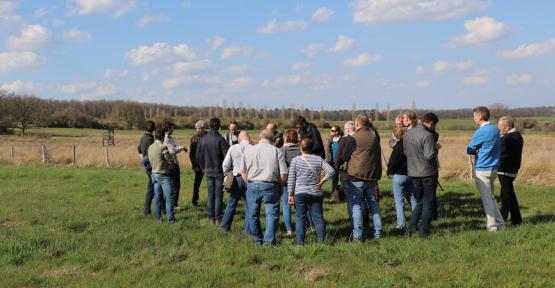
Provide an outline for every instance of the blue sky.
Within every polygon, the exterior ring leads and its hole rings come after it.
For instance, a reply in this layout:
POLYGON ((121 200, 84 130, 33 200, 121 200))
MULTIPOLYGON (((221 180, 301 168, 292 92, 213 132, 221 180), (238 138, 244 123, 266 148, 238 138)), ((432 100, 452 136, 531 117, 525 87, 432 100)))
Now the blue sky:
POLYGON ((351 109, 354 102, 359 109, 375 107, 408 108, 414 99, 418 108, 464 108, 501 102, 511 107, 555 105, 555 16, 555 1, 417 0, 319 1, 178 1, 126 0, 8 1, 0 3, 0 88, 21 93, 32 93, 43 98, 89 100, 104 99, 123 99, 181 105, 216 105, 262 107, 305 107, 315 109, 351 109))

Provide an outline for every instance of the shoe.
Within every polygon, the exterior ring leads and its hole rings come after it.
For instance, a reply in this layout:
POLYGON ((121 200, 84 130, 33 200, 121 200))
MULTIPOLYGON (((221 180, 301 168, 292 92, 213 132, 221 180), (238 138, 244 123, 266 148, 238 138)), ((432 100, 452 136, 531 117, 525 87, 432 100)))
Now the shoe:
POLYGON ((286 232, 286 236, 288 237, 292 237, 294 234, 292 233, 294 232, 290 230, 286 232))
POLYGON ((396 229, 403 230, 405 228, 405 224, 401 224, 403 225, 398 225, 397 224, 396 229))
POLYGON ((214 224, 219 227, 220 225, 221 227, 221 220, 215 220, 214 224))
POLYGON ((192 200, 191 202, 193 206, 198 206, 198 200, 192 200))
POLYGON ((353 237, 351 241, 353 243, 362 243, 363 241, 363 240, 359 238, 353 237))

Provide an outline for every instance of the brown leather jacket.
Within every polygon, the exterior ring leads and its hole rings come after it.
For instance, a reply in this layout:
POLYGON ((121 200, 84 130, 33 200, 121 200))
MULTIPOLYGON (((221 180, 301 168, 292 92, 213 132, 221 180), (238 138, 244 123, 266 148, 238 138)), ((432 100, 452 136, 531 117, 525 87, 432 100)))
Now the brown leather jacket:
POLYGON ((356 142, 356 148, 351 155, 347 170, 348 175, 357 179, 367 181, 376 181, 380 179, 382 175, 381 152, 381 147, 378 133, 376 130, 369 127, 361 127, 355 131, 355 132, 352 136, 356 142))

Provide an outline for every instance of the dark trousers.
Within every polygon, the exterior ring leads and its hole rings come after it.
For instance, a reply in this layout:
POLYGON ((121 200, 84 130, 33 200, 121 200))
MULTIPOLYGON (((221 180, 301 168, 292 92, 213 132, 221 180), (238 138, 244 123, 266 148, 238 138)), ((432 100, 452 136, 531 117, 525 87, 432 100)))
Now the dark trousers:
POLYGON ((200 187, 204 174, 200 171, 195 171, 195 176, 194 181, 193 192, 192 203, 196 205, 197 203, 198 205, 200 187))
POLYGON ((172 187, 172 194, 174 206, 175 207, 179 206, 178 204, 180 188, 180 169, 178 165, 172 165, 170 168, 170 175, 172 187))
POLYGON ((428 177, 412 177, 413 185, 413 191, 417 204, 413 212, 410 226, 407 232, 409 234, 417 230, 418 224, 420 221, 420 234, 423 238, 429 236, 430 232, 430 224, 432 219, 434 200, 436 192, 438 180, 437 176, 432 176, 428 177))
POLYGON ((213 221, 222 221, 223 201, 223 184, 224 174, 216 174, 214 175, 206 175, 208 194, 207 206, 208 214, 208 218, 213 221))
MULTIPOLYGON (((150 169, 145 169, 146 174, 148 179, 145 196, 144 203, 144 214, 146 215, 151 214, 151 206, 154 196, 154 187, 152 179, 152 170, 150 169)), ((165 203, 163 199, 163 193, 161 193, 160 197, 160 201, 161 203, 165 203)))
POLYGON ((501 208, 501 214, 504 220, 507 221, 510 212, 511 218, 511 223, 514 225, 518 225, 522 223, 522 218, 520 213, 519 206, 514 189, 513 183, 515 178, 502 175, 498 175, 498 178, 501 185, 501 192, 500 194, 502 203, 501 208))
POLYGON ((310 217, 315 228, 317 237, 320 244, 324 243, 325 236, 326 232, 325 227, 325 223, 323 215, 323 196, 316 196, 305 194, 297 194, 295 197, 296 229, 296 243, 299 245, 304 245, 305 233, 306 223, 310 217))

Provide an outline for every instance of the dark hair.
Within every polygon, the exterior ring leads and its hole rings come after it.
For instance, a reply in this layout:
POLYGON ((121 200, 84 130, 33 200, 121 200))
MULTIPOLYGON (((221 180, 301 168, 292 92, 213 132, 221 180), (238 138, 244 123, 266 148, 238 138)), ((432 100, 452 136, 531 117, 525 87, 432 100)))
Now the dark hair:
POLYGON ((295 124, 298 125, 305 125, 303 124, 307 123, 307 121, 304 116, 298 116, 296 119, 296 120, 295 124))
POLYGON ((475 113, 481 116, 481 119, 485 121, 488 121, 490 117, 490 112, 488 108, 484 106, 480 106, 473 109, 473 113, 475 113))
POLYGON ((168 132, 170 130, 174 129, 176 125, 171 121, 166 119, 166 120, 163 121, 162 128, 164 132, 168 132))
POLYGON ((233 120, 229 122, 229 125, 233 124, 238 125, 238 122, 234 120, 233 120))
POLYGON ((155 123, 151 120, 147 120, 145 123, 145 130, 150 133, 152 133, 155 129, 155 123))
POLYGON ((288 143, 292 143, 296 144, 299 142, 298 139, 298 134, 296 130, 297 129, 288 129, 286 132, 285 141, 288 143))
POLYGON ((305 138, 301 140, 300 148, 302 152, 308 153, 312 153, 313 147, 313 143, 312 139, 309 138, 305 138))
POLYGON ((363 127, 367 127, 370 126, 370 120, 367 114, 365 113, 360 113, 356 118, 356 123, 363 127))
POLYGON ((330 129, 334 129, 340 134, 338 135, 343 136, 343 132, 339 126, 335 125, 334 125, 329 129, 332 130, 330 129))
POLYGON ((431 123, 437 124, 439 122, 439 118, 438 117, 435 113, 431 112, 427 113, 422 117, 422 122, 428 123, 433 122, 431 123))
POLYGON ((211 130, 219 130, 221 126, 221 123, 219 118, 215 117, 209 120, 209 126, 211 130))
POLYGON ((162 141, 164 140, 165 134, 165 129, 162 127, 157 127, 155 130, 154 135, 155 139, 162 141))

